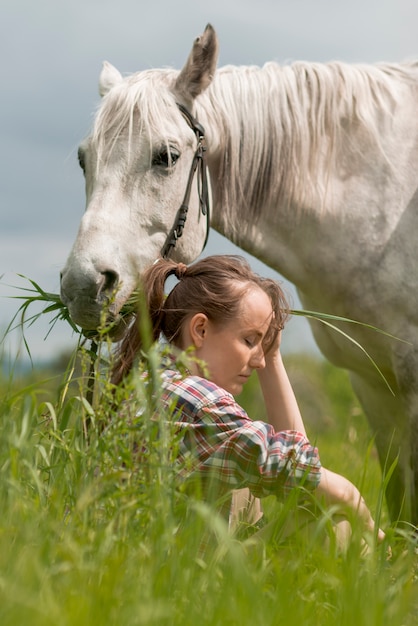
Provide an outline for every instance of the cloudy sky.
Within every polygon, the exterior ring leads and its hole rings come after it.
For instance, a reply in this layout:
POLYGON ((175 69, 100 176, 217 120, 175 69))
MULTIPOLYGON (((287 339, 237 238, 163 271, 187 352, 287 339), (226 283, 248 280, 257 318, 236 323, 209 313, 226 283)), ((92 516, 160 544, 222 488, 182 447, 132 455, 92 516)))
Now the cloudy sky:
MULTIPOLYGON (((0 176, 0 328, 5 328, 18 304, 7 296, 20 294, 13 286, 27 286, 18 273, 35 280, 47 291, 59 292, 59 275, 73 242, 84 207, 83 179, 76 158, 78 144, 88 132, 98 100, 97 82, 103 60, 108 60, 124 73, 160 66, 182 67, 195 36, 201 33, 208 21, 214 26, 220 39, 220 64, 262 64, 270 60, 286 63, 295 60, 364 62, 399 61, 418 57, 418 2, 414 0, 213 0, 206 2, 195 0, 116 0, 2 0, 0 10, 1 105, 0 128, 1 161, 0 176)), ((45 342, 46 325, 37 323, 27 335, 34 358, 52 358, 76 342, 64 325, 55 328, 45 342)), ((286 349, 312 349, 313 342, 305 324, 295 320, 290 323, 284 342, 286 349)), ((207 251, 211 253, 236 251, 212 231, 207 251)), ((18 339, 16 335, 8 349, 15 352, 18 339)), ((255 270, 268 273, 263 266, 254 261, 255 270)))

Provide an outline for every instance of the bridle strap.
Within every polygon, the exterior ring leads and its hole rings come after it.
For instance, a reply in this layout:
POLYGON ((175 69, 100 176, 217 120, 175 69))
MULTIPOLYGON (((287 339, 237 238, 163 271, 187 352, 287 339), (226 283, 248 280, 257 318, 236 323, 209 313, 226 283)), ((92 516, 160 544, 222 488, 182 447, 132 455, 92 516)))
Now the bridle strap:
POLYGON ((193 180, 196 172, 198 176, 197 180, 198 186, 199 204, 199 208, 203 216, 206 216, 206 234, 204 244, 202 250, 204 249, 208 241, 210 226, 210 213, 209 194, 206 159, 206 147, 205 132, 203 127, 189 111, 186 107, 179 103, 176 103, 179 109, 196 136, 198 144, 193 159, 187 182, 186 188, 182 204, 178 210, 174 223, 167 237, 161 252, 162 258, 168 258, 177 244, 177 240, 182 236, 187 217, 193 180))

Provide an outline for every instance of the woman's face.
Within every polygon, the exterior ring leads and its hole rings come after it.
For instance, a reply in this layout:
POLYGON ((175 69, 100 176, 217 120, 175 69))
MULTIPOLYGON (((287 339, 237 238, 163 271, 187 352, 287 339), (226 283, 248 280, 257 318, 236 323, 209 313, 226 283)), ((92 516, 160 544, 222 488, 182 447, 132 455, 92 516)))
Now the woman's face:
POLYGON ((192 342, 196 348, 195 353, 197 358, 205 363, 209 374, 207 378, 234 395, 238 395, 254 370, 265 367, 264 351, 262 343, 270 325, 273 313, 270 299, 264 291, 255 286, 243 294, 237 317, 227 321, 223 324, 214 324, 203 314, 195 314, 190 322, 191 326, 196 325, 192 330, 192 342))

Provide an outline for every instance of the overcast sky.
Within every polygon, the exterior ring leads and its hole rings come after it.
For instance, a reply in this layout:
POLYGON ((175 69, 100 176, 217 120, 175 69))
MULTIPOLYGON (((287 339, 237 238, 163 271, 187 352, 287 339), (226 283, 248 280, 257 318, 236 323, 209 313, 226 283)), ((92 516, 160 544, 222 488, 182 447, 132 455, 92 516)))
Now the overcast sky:
MULTIPOLYGON (((36 281, 47 291, 59 292, 59 274, 68 254, 84 209, 83 179, 76 158, 78 144, 88 132, 98 100, 97 84, 102 62, 107 59, 123 73, 161 66, 182 67, 194 39, 210 21, 220 38, 220 64, 263 64, 271 59, 284 63, 294 60, 365 62, 400 61, 418 57, 418 2, 414 0, 244 0, 211 0, 205 3, 194 0, 116 0, 2 0, 0 10, 1 107, 0 124, 1 163, 0 172, 0 273, 0 327, 6 326, 17 306, 8 296, 19 294, 10 286, 27 284, 17 276, 22 274, 36 281)), ((45 342, 46 325, 37 324, 28 335, 33 357, 52 358, 64 349, 76 342, 64 325, 57 326, 45 342)), ((292 321, 284 341, 287 349, 311 348, 312 340, 304 325, 298 326, 292 321)), ((211 253, 235 251, 231 245, 212 232, 207 250, 211 253)), ((254 263, 255 270, 265 272, 261 265, 254 263)))

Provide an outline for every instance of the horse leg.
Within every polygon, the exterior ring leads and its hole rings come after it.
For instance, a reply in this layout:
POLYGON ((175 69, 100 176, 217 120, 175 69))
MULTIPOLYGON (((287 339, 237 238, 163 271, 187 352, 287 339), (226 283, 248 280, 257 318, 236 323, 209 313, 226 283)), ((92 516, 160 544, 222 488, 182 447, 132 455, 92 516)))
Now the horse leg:
MULTIPOLYGON (((412 522, 415 526, 418 526, 418 380, 417 376, 418 366, 418 349, 415 344, 401 342, 396 344, 392 352, 394 365, 394 370, 396 374, 401 396, 403 398, 406 414, 408 417, 406 433, 405 466, 406 485, 409 496, 410 515, 407 519, 412 522)), ((416 328, 406 330, 407 336, 412 337, 416 336, 416 328)))
MULTIPOLYGON (((413 498, 414 490, 413 469, 411 465, 411 435, 408 416, 399 393, 395 396, 379 381, 362 377, 351 371, 350 375, 353 387, 367 417, 373 433, 383 475, 391 469, 393 463, 395 466, 386 489, 386 499, 390 518, 392 522, 403 521, 418 521, 418 512, 413 498)), ((417 478, 415 474, 415 483, 417 478)))

